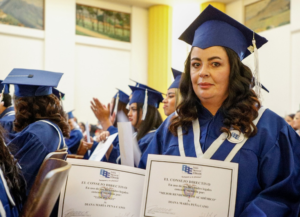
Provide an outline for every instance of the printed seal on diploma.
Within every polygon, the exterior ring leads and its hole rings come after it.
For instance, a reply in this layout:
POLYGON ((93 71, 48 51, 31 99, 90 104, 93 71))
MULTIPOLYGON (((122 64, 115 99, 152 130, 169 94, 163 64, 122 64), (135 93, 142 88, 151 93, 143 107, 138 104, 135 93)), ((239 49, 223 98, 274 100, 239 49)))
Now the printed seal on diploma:
POLYGON ((149 155, 148 157, 144 188, 142 202, 141 212, 140 216, 147 217, 187 216, 192 217, 206 216, 227 217, 234 217, 235 208, 237 184, 238 164, 220 161, 203 159, 186 157, 159 155, 149 155))

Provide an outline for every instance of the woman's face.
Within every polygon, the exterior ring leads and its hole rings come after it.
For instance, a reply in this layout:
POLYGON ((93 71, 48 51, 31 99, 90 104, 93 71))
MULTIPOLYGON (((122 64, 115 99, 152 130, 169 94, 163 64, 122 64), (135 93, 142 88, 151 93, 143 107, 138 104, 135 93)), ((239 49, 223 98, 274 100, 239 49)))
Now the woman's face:
POLYGON ((175 92, 176 94, 176 88, 170 88, 167 92, 167 94, 163 101, 164 105, 163 107, 165 115, 168 116, 175 112, 176 106, 175 107, 176 101, 176 97, 175 92))
POLYGON ((82 133, 86 132, 85 131, 85 126, 81 123, 80 122, 79 126, 81 130, 82 133))
POLYGON ((198 98, 200 99, 203 104, 217 105, 221 105, 228 95, 229 80, 230 70, 230 65, 228 57, 226 52, 223 48, 218 46, 214 46, 206 49, 203 49, 196 47, 193 48, 191 53, 190 72, 193 89, 198 98))
POLYGON ((285 118, 285 120, 292 128, 294 126, 294 122, 292 118, 291 117, 287 115, 285 118))
POLYGON ((129 107, 128 117, 130 122, 131 122, 132 126, 134 126, 137 130, 140 127, 142 120, 141 121, 142 117, 142 111, 141 111, 139 116, 139 120, 137 121, 138 112, 137 103, 132 103, 129 107))
POLYGON ((294 123, 293 128, 297 129, 298 131, 300 128, 300 112, 297 112, 295 115, 294 119, 294 123))

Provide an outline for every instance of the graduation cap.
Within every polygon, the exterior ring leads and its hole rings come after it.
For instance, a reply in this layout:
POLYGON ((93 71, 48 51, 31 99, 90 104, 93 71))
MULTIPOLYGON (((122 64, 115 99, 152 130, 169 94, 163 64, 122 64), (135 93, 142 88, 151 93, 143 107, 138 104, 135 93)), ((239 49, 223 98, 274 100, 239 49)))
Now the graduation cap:
POLYGON ((58 90, 59 89, 54 88, 53 87, 52 92, 59 100, 62 100, 64 98, 65 94, 58 90))
POLYGON ((259 80, 258 65, 258 58, 257 49, 258 49, 267 42, 267 38, 262 37, 242 24, 235 20, 229 16, 210 5, 195 19, 195 20, 182 34, 179 38, 194 47, 198 47, 204 49, 214 46, 219 46, 226 47, 232 49, 239 57, 241 61, 252 53, 255 55, 254 62, 255 68, 253 72, 253 76, 255 79, 255 90, 258 96, 260 96, 260 88, 262 88, 259 80))
POLYGON ((2 92, 4 87, 4 85, 3 82, 2 84, 3 80, 0 80, 0 92, 2 92))
POLYGON ((180 81, 182 74, 183 73, 173 68, 171 68, 172 70, 173 75, 174 79, 173 83, 172 83, 168 89, 175 88, 179 88, 180 81))
POLYGON ((144 120, 146 116, 147 112, 147 110, 148 104, 157 108, 159 107, 159 103, 162 102, 163 98, 162 94, 160 92, 145 88, 132 86, 128 86, 130 87, 132 91, 132 95, 131 99, 129 103, 130 105, 133 103, 142 103, 143 105, 143 113, 142 120, 144 120))
POLYGON ((52 94, 52 87, 57 87, 58 84, 63 74, 64 73, 58 73, 47 71, 40 70, 24 69, 20 69, 16 68, 18 69, 13 69, 3 82, 3 84, 14 84, 15 86, 15 95, 19 97, 20 97, 43 96, 52 94))
POLYGON ((75 110, 72 110, 67 113, 68 117, 68 119, 70 119, 74 118, 74 116, 72 112, 75 110))
POLYGON ((114 111, 117 116, 118 106, 119 101, 124 103, 127 104, 128 104, 129 100, 129 96, 124 92, 118 89, 118 91, 114 97, 115 100, 116 98, 115 103, 114 111))
POLYGON ((245 26, 224 13, 213 7, 214 6, 209 5, 195 20, 182 34, 179 38, 194 47, 198 47, 204 49, 214 46, 221 46, 229 48, 235 51, 242 61, 246 57, 251 54, 248 48, 252 43, 253 37, 256 41, 256 45, 257 49, 267 42, 267 39, 255 33, 251 30, 245 26))
POLYGON ((148 86, 140 83, 132 79, 129 79, 132 81, 136 83, 135 87, 139 87, 150 90, 158 92, 164 95, 166 94, 164 93, 163 93, 148 86))

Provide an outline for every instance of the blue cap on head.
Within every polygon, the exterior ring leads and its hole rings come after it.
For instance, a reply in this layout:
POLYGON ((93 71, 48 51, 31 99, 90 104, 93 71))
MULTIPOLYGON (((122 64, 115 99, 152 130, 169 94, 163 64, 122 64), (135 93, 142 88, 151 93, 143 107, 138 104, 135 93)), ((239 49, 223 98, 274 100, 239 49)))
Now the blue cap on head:
POLYGON ((52 88, 52 92, 57 98, 61 100, 63 97, 64 99, 65 94, 55 88, 52 88))
POLYGON ((221 46, 229 48, 236 52, 242 61, 246 57, 252 53, 247 48, 252 45, 252 40, 254 36, 256 43, 256 47, 259 48, 268 41, 265 38, 260 36, 245 26, 224 13, 213 7, 214 6, 209 5, 195 20, 182 34, 179 38, 194 47, 198 47, 204 49, 214 46, 221 46))
POLYGON ((20 97, 43 96, 52 94, 52 87, 57 87, 58 84, 63 74, 64 73, 58 73, 47 71, 40 70, 22 69, 13 69, 3 82, 3 84, 14 84, 15 86, 15 95, 19 97, 20 97))
POLYGON ((124 102, 122 103, 128 104, 129 100, 129 96, 124 92, 118 89, 118 91, 115 95, 114 98, 116 99, 119 93, 119 101, 124 102))
POLYGON ((162 94, 165 94, 148 86, 135 81, 131 79, 130 80, 136 83, 135 87, 139 87, 150 90, 158 92, 162 94))
POLYGON ((174 79, 173 83, 172 83, 168 89, 175 88, 179 88, 180 81, 182 74, 183 73, 175 69, 171 68, 172 70, 173 75, 174 79))
POLYGON ((140 87, 128 86, 130 87, 132 91, 132 95, 131 99, 129 103, 130 105, 133 103, 140 103, 144 104, 145 100, 145 95, 146 89, 147 91, 147 98, 148 96, 147 104, 153 106, 157 108, 159 107, 159 103, 162 102, 163 98, 162 94, 160 92, 154 91, 150 89, 147 89, 140 87))
POLYGON ((68 119, 70 119, 74 118, 74 116, 72 112, 75 110, 72 110, 67 113, 68 117, 68 119))

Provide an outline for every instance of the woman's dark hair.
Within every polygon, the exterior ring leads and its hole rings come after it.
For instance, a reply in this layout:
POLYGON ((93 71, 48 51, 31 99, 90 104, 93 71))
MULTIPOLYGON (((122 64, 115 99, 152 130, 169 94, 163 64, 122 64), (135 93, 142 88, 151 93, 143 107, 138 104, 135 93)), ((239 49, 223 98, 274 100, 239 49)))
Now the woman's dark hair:
POLYGON ((11 96, 10 94, 3 94, 3 96, 2 100, 4 103, 4 107, 8 107, 12 105, 12 101, 11 96))
MULTIPOLYGON (((3 172, 6 181, 9 189, 16 203, 16 204, 20 205, 25 202, 26 194, 26 184, 24 179, 20 172, 16 162, 13 157, 10 153, 6 145, 5 146, 4 140, 5 132, 2 126, 0 124, 0 167, 3 172)), ((19 211, 20 211, 20 207, 18 206, 19 211)))
MULTIPOLYGON (((226 132, 229 137, 231 136, 230 132, 230 128, 244 132, 247 137, 251 137, 257 134, 257 128, 252 122, 258 115, 258 110, 261 106, 256 94, 251 88, 253 85, 253 78, 251 70, 241 62, 237 54, 231 49, 223 47, 227 54, 229 60, 230 66, 228 97, 224 101, 220 109, 223 114, 224 118, 223 122, 224 126, 222 127, 221 132, 226 132)), ((169 129, 173 134, 177 136, 177 129, 180 125, 187 132, 188 128, 197 117, 196 105, 201 103, 194 91, 191 80, 190 73, 191 51, 189 54, 185 63, 185 72, 182 76, 180 86, 180 90, 182 97, 182 101, 176 108, 178 115, 173 117, 170 124, 169 129)))
POLYGON ((82 122, 80 122, 79 125, 82 126, 83 126, 84 130, 85 132, 86 130, 86 128, 84 123, 82 122))
MULTIPOLYGON (((295 115, 296 114, 288 114, 290 115, 286 115, 288 116, 292 119, 294 119, 295 115)), ((298 112, 299 112, 299 111, 298 110, 298 112)))
POLYGON ((60 128, 62 132, 64 137, 69 137, 70 129, 68 123, 67 116, 62 107, 59 100, 55 95, 51 94, 51 95, 44 96, 24 97, 20 97, 14 96, 15 100, 15 109, 16 111, 14 123, 14 130, 18 132, 21 131, 30 124, 40 120, 48 120, 56 124, 60 128))
MULTIPOLYGON (((153 107, 155 106, 148 105, 147 109, 147 113, 145 118, 139 127, 136 139, 138 141, 145 136, 148 132, 152 130, 156 130, 161 124, 162 122, 162 118, 157 108, 153 107)), ((142 115, 142 111, 143 105, 142 103, 137 103, 137 122, 140 120, 140 116, 142 115)), ((136 127, 136 125, 138 124, 136 123, 134 127, 136 127)))
MULTIPOLYGON (((124 103, 120 101, 119 100, 118 105, 117 112, 122 111, 126 116, 128 112, 128 110, 126 107, 128 105, 124 103)), ((113 115, 114 110, 116 103, 116 99, 114 98, 113 108, 111 110, 111 115, 113 115)), ((113 124, 114 127, 117 127, 118 118, 116 115, 116 117, 113 124)))

